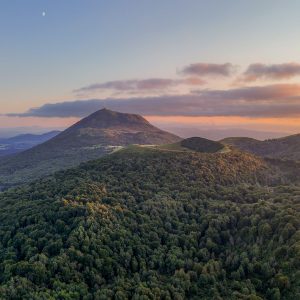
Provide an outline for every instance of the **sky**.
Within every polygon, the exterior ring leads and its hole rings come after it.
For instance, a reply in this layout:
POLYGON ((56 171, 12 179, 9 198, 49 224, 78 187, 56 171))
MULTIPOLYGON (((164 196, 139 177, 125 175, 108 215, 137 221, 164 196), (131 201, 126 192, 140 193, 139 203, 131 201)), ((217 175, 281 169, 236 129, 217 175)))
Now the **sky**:
POLYGON ((66 127, 92 112, 103 107, 125 112, 139 113, 156 125, 171 130, 178 128, 206 130, 222 130, 239 129, 285 134, 300 132, 300 31, 300 2, 296 0, 239 0, 206 0, 117 0, 113 1, 99 0, 0 0, 0 131, 6 128, 24 128, 24 132, 34 127, 45 128, 66 127))

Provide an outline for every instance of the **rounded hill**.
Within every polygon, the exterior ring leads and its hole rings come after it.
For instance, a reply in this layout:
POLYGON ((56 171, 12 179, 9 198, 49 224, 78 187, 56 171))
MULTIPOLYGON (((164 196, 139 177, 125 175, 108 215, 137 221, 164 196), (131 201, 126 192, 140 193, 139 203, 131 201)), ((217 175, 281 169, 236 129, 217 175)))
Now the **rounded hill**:
POLYGON ((197 152, 208 153, 213 153, 218 152, 224 149, 224 145, 220 144, 222 143, 217 142, 207 139, 199 137, 193 137, 182 140, 181 143, 180 141, 181 146, 197 152))

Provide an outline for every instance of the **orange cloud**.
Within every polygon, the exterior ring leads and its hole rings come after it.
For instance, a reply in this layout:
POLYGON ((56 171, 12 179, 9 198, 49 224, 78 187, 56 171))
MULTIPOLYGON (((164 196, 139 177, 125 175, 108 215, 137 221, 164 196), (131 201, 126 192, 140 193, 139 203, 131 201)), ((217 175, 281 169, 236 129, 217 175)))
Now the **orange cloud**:
POLYGON ((207 82, 202 79, 198 77, 189 77, 180 81, 184 84, 191 85, 202 85, 206 83, 207 82))
POLYGON ((31 108, 27 112, 21 113, 12 113, 6 115, 13 117, 46 117, 50 118, 61 117, 83 117, 95 111, 104 107, 114 110, 129 113, 137 113, 142 115, 181 116, 187 116, 218 117, 225 116, 267 118, 293 118, 300 116, 300 84, 273 84, 273 85, 242 87, 233 89, 211 90, 206 89, 196 90, 191 94, 164 95, 149 97, 136 97, 112 99, 94 99, 71 101, 45 104, 40 107, 31 108))

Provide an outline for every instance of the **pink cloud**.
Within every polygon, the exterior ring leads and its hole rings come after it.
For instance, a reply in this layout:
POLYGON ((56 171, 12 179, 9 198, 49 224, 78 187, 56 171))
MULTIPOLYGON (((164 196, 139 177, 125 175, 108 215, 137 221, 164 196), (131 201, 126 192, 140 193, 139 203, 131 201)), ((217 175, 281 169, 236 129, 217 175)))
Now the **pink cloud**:
POLYGON ((234 72, 235 68, 231 63, 218 64, 212 63, 193 63, 183 68, 180 72, 182 75, 203 76, 218 76, 229 77, 234 72))
POLYGON ((292 63, 274 64, 268 65, 260 63, 250 64, 249 66, 240 79, 242 81, 248 82, 252 82, 260 79, 275 80, 289 79, 293 77, 298 76, 300 75, 300 64, 296 63, 292 63))
POLYGON ((32 117, 82 117, 104 107, 114 110, 131 113, 138 113, 144 115, 156 115, 173 116, 177 115, 194 116, 225 116, 258 117, 300 117, 300 85, 294 84, 272 84, 274 85, 243 87, 230 89, 210 90, 204 89, 196 91, 192 94, 178 95, 166 95, 128 98, 110 99, 109 98, 72 101, 50 104, 46 104, 40 107, 29 109, 27 112, 19 114, 9 114, 9 116, 32 117))
POLYGON ((163 92, 169 88, 176 87, 182 85, 202 85, 206 83, 205 81, 199 78, 194 77, 190 77, 186 79, 178 79, 158 78, 154 78, 135 80, 137 79, 131 80, 126 80, 110 81, 102 83, 98 83, 90 85, 77 89, 72 92, 82 95, 103 90, 111 91, 116 92, 127 92, 131 93, 140 92, 163 92))

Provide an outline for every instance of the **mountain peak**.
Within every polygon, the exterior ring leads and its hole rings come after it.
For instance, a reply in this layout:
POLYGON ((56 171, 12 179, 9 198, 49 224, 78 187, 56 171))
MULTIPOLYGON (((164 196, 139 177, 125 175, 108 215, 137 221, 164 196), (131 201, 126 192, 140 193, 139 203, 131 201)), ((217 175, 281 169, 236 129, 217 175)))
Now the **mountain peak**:
POLYGON ((180 140, 179 137, 159 129, 151 124, 144 118, 137 114, 122 113, 103 108, 84 118, 66 130, 56 138, 62 140, 64 144, 67 140, 69 144, 85 146, 98 145, 118 145, 141 144, 163 144, 180 140))
POLYGON ((147 145, 152 145, 169 144, 177 142, 182 139, 175 135, 160 129, 152 125, 141 116, 134 114, 122 113, 103 108, 86 117, 48 141, 16 155, 12 158, 7 158, 5 162, 1 160, 0 171, 0 185, 10 185, 26 180, 28 181, 51 173, 58 170, 71 167, 88 160, 95 159, 112 152, 116 148, 134 144, 147 145), (1 182, 1 175, 5 175, 5 182, 1 182), (27 175, 32 173, 32 178, 27 175))
POLYGON ((132 144, 163 144, 182 140, 177 136, 164 131, 154 126, 141 116, 137 114, 122 113, 103 108, 84 118, 57 136, 52 142, 60 141, 63 144, 72 145, 72 147, 99 145, 123 145, 121 146, 132 144))
POLYGON ((137 130, 143 130, 148 129, 154 127, 145 119, 141 116, 136 114, 123 113, 104 108, 93 113, 80 121, 70 128, 88 128, 86 127, 93 128, 103 128, 101 129, 110 128, 133 128, 137 130))
POLYGON ((38 178, 58 170, 75 166, 82 162, 89 160, 98 158, 120 147, 134 144, 147 145, 171 144, 180 141, 180 137, 160 129, 152 125, 140 115, 134 114, 121 113, 104 108, 99 110, 85 118, 75 124, 46 142, 18 154, 1 162, 0 168, 0 185, 7 186, 14 183, 23 182, 25 177, 28 181, 34 178, 38 178), (5 175, 5 182, 1 181, 5 175), (32 173, 32 177, 27 175, 32 173))

